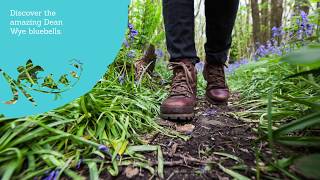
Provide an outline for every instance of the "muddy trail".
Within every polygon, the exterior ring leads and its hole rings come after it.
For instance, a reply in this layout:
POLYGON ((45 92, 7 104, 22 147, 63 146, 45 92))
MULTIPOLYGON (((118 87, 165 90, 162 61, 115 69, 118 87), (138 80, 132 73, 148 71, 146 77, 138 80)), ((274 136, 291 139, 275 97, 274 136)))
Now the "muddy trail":
MULTIPOLYGON (((193 180, 214 179, 225 180, 234 179, 230 174, 238 173, 251 179, 256 179, 256 154, 259 153, 259 157, 262 157, 265 162, 271 159, 271 151, 268 150, 268 143, 258 140, 258 134, 252 130, 257 128, 257 123, 252 123, 244 122, 235 118, 231 113, 242 110, 233 106, 233 102, 235 102, 239 99, 238 95, 233 94, 228 105, 211 105, 203 98, 199 98, 196 110, 196 117, 190 122, 180 123, 176 123, 161 119, 157 119, 158 123, 165 127, 179 132, 189 137, 186 141, 181 138, 172 138, 159 133, 151 136, 145 135, 151 145, 160 145, 163 153, 164 161, 164 179, 169 180, 193 180), (259 150, 264 149, 264 151, 259 150)), ((120 173, 118 177, 113 177, 105 171, 101 175, 101 179, 113 179, 117 180, 128 179, 146 180, 161 179, 159 176, 150 174, 147 170, 131 166, 125 167, 123 166, 119 168, 120 173)), ((142 154, 147 158, 149 163, 156 168, 158 164, 158 154, 155 152, 151 153, 142 154)), ((273 177, 283 179, 280 174, 273 174, 269 172, 273 177)), ((89 175, 87 168, 82 175, 89 175)))
MULTIPOLYGON (((231 113, 240 110, 233 107, 232 103, 238 100, 238 96, 234 95, 228 105, 211 105, 203 98, 199 98, 196 110, 196 116, 193 121, 179 124, 164 120, 158 119, 159 124, 177 131, 189 136, 189 140, 185 141, 180 138, 173 138, 160 134, 155 135, 149 142, 153 145, 160 145, 162 149, 164 158, 164 179, 178 180, 215 179, 222 179, 224 180, 233 179, 230 175, 231 171, 240 173, 252 179, 255 179, 256 174, 252 170, 256 168, 255 161, 255 145, 257 138, 257 134, 251 129, 255 128, 256 124, 245 123, 232 117, 231 113)), ((153 176, 146 171, 131 167, 124 167, 120 176, 112 179, 159 179, 159 177, 153 176)), ((145 154, 150 162, 157 162, 157 153, 145 154)), ((262 152, 266 157, 270 156, 271 152, 262 152)), ((265 143, 258 144, 261 148, 268 145, 265 143)))

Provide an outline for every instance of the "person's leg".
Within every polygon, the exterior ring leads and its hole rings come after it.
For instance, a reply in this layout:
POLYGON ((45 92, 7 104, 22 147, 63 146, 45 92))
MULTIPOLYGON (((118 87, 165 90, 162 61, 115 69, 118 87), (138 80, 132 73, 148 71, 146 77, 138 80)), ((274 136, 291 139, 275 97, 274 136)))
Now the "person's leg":
POLYGON ((239 0, 217 0, 219 1, 211 0, 205 0, 206 28, 207 43, 205 45, 206 57, 207 63, 222 64, 226 63, 229 48, 231 47, 231 43, 232 39, 231 38, 232 32, 234 25, 239 4, 239 0))
POLYGON ((170 55, 170 61, 173 62, 179 61, 181 59, 187 59, 192 60, 194 64, 199 61, 199 59, 196 52, 194 36, 194 0, 163 0, 163 12, 166 35, 167 48, 170 55))
POLYGON ((163 0, 163 12, 166 32, 167 48, 170 55, 170 66, 173 71, 172 83, 169 96, 163 102, 160 109, 161 111, 160 116, 165 119, 172 120, 191 120, 194 116, 194 109, 196 102, 196 72, 194 64, 199 61, 196 53, 194 37, 194 0, 163 0))
POLYGON ((231 40, 232 30, 234 25, 239 4, 239 0, 220 0, 216 1, 210 0, 206 0, 205 3, 206 27, 207 43, 205 44, 206 58, 206 62, 203 73, 205 78, 207 81, 206 96, 209 102, 213 104, 222 103, 226 103, 229 97, 229 90, 225 80, 224 66, 227 60, 228 56, 228 51, 231 46, 232 38, 231 40))

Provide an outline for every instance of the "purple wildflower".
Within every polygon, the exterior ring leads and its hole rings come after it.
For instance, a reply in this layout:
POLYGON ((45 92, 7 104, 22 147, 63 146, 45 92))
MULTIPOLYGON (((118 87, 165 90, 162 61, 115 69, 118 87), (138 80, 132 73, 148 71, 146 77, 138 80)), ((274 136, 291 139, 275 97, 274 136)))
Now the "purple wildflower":
POLYGON ((164 53, 163 52, 161 49, 157 49, 156 48, 155 53, 159 59, 160 58, 163 57, 164 53))
MULTIPOLYGON (((121 76, 118 77, 118 80, 121 85, 123 85, 125 81, 125 73, 122 73, 121 76)), ((99 148, 100 150, 100 147, 99 148)))
POLYGON ((228 69, 227 67, 225 70, 227 74, 231 74, 235 72, 235 70, 244 65, 249 63, 250 62, 246 59, 242 59, 240 60, 228 65, 228 69))
POLYGON ((216 114, 217 112, 217 110, 213 109, 208 109, 202 114, 205 116, 211 116, 216 114))
MULTIPOLYGON (((112 155, 109 148, 108 147, 104 145, 100 145, 98 149, 102 152, 106 153, 107 154, 112 158, 112 155)), ((99 157, 101 158, 100 155, 99 157)))
POLYGON ((134 29, 134 28, 133 24, 129 23, 128 26, 128 27, 130 30, 134 29))
POLYGON ((196 64, 195 67, 198 73, 203 72, 204 66, 204 62, 200 62, 196 64))
POLYGON ((106 146, 104 145, 100 145, 98 149, 103 152, 108 153, 110 153, 110 149, 106 146))
POLYGON ((285 32, 282 27, 274 27, 270 30, 272 31, 272 36, 273 38, 281 36, 285 34, 285 32))
POLYGON ((127 55, 129 58, 134 58, 135 56, 135 51, 134 50, 130 50, 127 55))
POLYGON ((52 170, 48 176, 43 179, 45 180, 56 180, 58 176, 60 170, 53 170, 53 172, 52 170))
POLYGON ((123 46, 124 44, 126 48, 129 48, 130 47, 129 42, 125 39, 123 43, 123 46))
POLYGON ((298 17, 296 22, 298 27, 297 34, 297 39, 302 40, 306 37, 308 37, 312 36, 313 32, 313 24, 310 24, 309 21, 307 13, 306 13, 303 11, 301 11, 300 13, 300 17, 299 19, 298 17))
POLYGON ((306 12, 302 11, 300 11, 300 15, 303 21, 306 20, 304 21, 308 21, 308 16, 306 12))
POLYGON ((80 159, 76 166, 76 169, 80 169, 81 166, 83 162, 83 159, 80 159))
POLYGON ((134 36, 138 35, 138 31, 136 30, 132 30, 130 31, 131 37, 136 37, 134 36))
POLYGON ((134 25, 129 23, 128 27, 129 29, 129 33, 128 38, 132 41, 135 37, 136 36, 138 35, 138 32, 135 28, 134 30, 134 25))

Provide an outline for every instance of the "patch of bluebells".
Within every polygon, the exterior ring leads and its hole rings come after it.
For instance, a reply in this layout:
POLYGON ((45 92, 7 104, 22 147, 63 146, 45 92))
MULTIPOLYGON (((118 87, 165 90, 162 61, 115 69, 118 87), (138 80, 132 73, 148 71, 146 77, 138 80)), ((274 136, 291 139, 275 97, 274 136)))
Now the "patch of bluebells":
POLYGON ((237 69, 243 65, 245 65, 249 63, 248 59, 243 59, 239 60, 233 63, 228 65, 228 67, 225 67, 225 70, 226 74, 230 74, 234 73, 236 69, 237 69))
POLYGON ((303 11, 302 10, 300 14, 301 18, 297 18, 297 22, 296 23, 298 27, 297 36, 297 37, 299 40, 303 40, 305 38, 312 36, 314 27, 314 25, 309 22, 308 14, 303 11))
MULTIPOLYGON (((133 24, 129 23, 128 26, 129 31, 128 36, 123 42, 123 44, 126 48, 130 48, 130 47, 133 42, 135 38, 138 34, 138 31, 135 29, 133 24)), ((134 58, 135 56, 135 52, 134 50, 130 50, 127 55, 130 58, 134 58)))
POLYGON ((125 81, 125 73, 122 73, 118 78, 118 80, 121 86, 122 85, 123 85, 125 81))
POLYGON ((156 54, 158 58, 162 58, 164 55, 163 51, 160 49, 156 49, 155 51, 155 55, 156 54))
POLYGON ((302 41, 309 37, 313 35, 314 29, 314 25, 309 22, 308 14, 303 11, 301 11, 299 16, 296 21, 295 25, 297 28, 286 31, 281 27, 273 27, 271 31, 272 31, 272 39, 268 41, 264 44, 258 45, 258 47, 254 55, 256 61, 257 60, 263 57, 275 55, 280 56, 289 52, 290 52, 290 47, 289 49, 286 45, 290 42, 294 42, 294 40, 302 41), (279 45, 278 40, 282 38, 282 42, 279 45), (283 40, 282 37, 286 37, 283 40))
MULTIPOLYGON (((242 66, 243 65, 245 65, 249 63, 249 60, 247 59, 240 59, 242 60, 235 61, 235 62, 228 65, 228 67, 225 67, 225 71, 227 74, 231 74, 235 72, 235 70, 242 66)), ((205 63, 201 61, 202 62, 197 63, 195 66, 196 69, 198 73, 199 73, 203 72, 205 63)), ((212 112, 213 112, 215 111, 211 111, 209 109, 207 113, 204 113, 204 115, 208 115, 212 112)))
POLYGON ((129 58, 134 58, 136 55, 136 51, 134 50, 130 50, 127 55, 129 58))
POLYGON ((60 170, 55 170, 48 172, 46 177, 43 178, 43 180, 56 180, 58 177, 60 170))
POLYGON ((134 28, 134 25, 129 23, 128 27, 129 29, 129 35, 128 36, 129 40, 134 40, 134 38, 138 35, 138 31, 134 28))

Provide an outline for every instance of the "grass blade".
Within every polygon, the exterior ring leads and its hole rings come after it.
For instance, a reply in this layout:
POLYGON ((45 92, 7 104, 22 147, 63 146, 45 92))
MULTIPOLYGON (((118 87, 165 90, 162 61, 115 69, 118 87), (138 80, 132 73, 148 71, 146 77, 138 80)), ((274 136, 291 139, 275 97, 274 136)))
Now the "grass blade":
POLYGON ((90 175, 90 180, 99 180, 99 172, 98 174, 97 164, 94 162, 88 162, 88 166, 90 175))
POLYGON ((220 164, 218 164, 219 168, 224 172, 228 174, 234 178, 238 180, 249 180, 251 179, 238 173, 234 171, 227 168, 226 168, 220 164))
POLYGON ((303 118, 299 119, 295 121, 289 122, 291 123, 286 124, 274 131, 274 135, 275 137, 279 137, 281 135, 287 134, 287 133, 303 129, 320 123, 320 111, 315 113, 314 113, 303 118))

